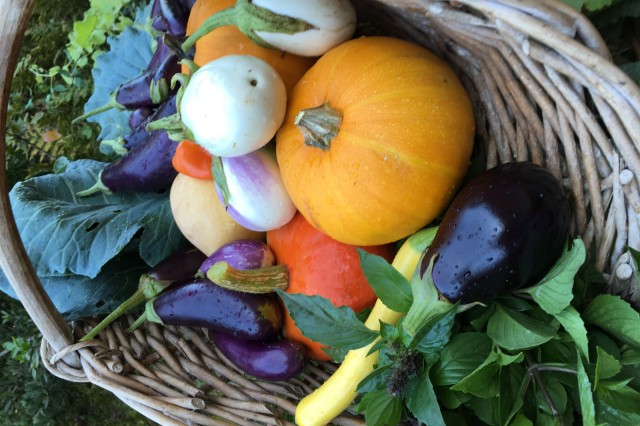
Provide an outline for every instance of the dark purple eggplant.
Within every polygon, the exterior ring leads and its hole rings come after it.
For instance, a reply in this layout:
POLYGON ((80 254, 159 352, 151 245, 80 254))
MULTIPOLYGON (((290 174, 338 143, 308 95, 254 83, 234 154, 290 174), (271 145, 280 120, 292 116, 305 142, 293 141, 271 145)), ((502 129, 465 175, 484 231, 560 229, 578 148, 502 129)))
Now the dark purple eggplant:
POLYGON ((155 107, 161 103, 166 99, 176 93, 177 86, 171 88, 171 83, 172 77, 181 71, 180 58, 178 54, 172 51, 161 61, 157 67, 147 70, 130 80, 120 85, 112 94, 108 103, 100 107, 88 112, 73 120, 74 123, 92 116, 114 108, 122 110, 127 109, 135 109, 143 107, 155 107))
POLYGON ((198 327, 204 327, 231 334, 249 340, 264 340, 272 338, 279 334, 283 321, 283 310, 275 293, 263 294, 252 294, 227 289, 219 286, 204 277, 179 286, 173 287, 147 302, 145 311, 132 325, 129 330, 133 330, 146 321, 150 321, 168 325, 198 327))
POLYGON ((146 122, 149 117, 154 113, 154 109, 150 107, 141 107, 132 111, 129 117, 128 123, 131 130, 135 130, 146 122))
POLYGON ((137 291, 104 319, 85 336, 79 340, 84 341, 89 340, 98 335, 101 331, 118 318, 125 313, 145 301, 150 300, 159 295, 163 291, 173 285, 179 285, 191 280, 198 270, 203 261, 206 259, 206 255, 190 245, 180 249, 160 262, 147 273, 142 275, 139 282, 137 291))
POLYGON ((200 268, 201 273, 206 274, 212 266, 221 261, 227 262, 231 266, 238 269, 245 270, 256 269, 273 265, 275 261, 275 257, 272 251, 264 242, 244 239, 245 240, 237 240, 223 245, 204 261, 200 268))
POLYGON ((259 379, 270 381, 280 381, 287 380, 297 377, 304 369, 307 363, 307 358, 302 344, 286 339, 277 339, 265 341, 249 341, 224 333, 210 330, 209 335, 217 347, 228 360, 245 373, 259 379))
POLYGON ((190 12, 196 2, 196 0, 178 0, 179 4, 180 3, 184 10, 185 10, 188 12, 190 12))
POLYGON ((182 2, 175 0, 155 0, 152 6, 151 17, 153 20, 152 27, 157 30, 168 33, 175 37, 182 37, 185 35, 188 18, 188 10, 184 8, 182 2))
POLYGON ((98 182, 89 189, 76 193, 81 197, 101 192, 154 192, 163 190, 169 187, 177 175, 177 173, 172 164, 172 159, 177 147, 177 142, 171 139, 165 130, 153 130, 144 141, 129 151, 123 156, 110 163, 100 172, 98 182))
POLYGON ((177 110, 176 103, 177 99, 177 95, 172 95, 159 106, 146 120, 133 130, 122 137, 114 139, 101 141, 101 145, 106 145, 117 154, 124 155, 136 146, 144 142, 153 131, 147 130, 147 125, 154 121, 176 114, 177 110))
POLYGON ((431 245, 427 250, 420 266, 420 276, 424 276, 433 259, 431 277, 439 293, 451 302, 467 303, 490 300, 510 292, 536 284, 550 269, 560 257, 568 239, 570 216, 568 200, 560 184, 551 173, 542 167, 529 162, 512 162, 500 165, 485 172, 470 181, 455 198, 446 212, 431 245))

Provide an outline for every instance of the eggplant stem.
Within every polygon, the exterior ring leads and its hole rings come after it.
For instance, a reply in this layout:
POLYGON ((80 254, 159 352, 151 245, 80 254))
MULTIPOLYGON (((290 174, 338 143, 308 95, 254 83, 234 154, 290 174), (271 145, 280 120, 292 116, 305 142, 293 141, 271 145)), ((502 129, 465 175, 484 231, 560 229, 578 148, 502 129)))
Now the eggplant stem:
POLYGON ((109 325, 125 313, 146 300, 142 291, 139 288, 132 296, 120 305, 87 334, 79 340, 81 342, 90 340, 97 336, 97 335, 109 325))
POLYGON ((254 4, 249 0, 238 0, 234 6, 222 10, 214 14, 204 21, 205 22, 182 43, 182 50, 187 53, 201 37, 222 26, 235 25, 238 29, 255 43, 261 47, 273 49, 274 47, 268 43, 255 33, 259 31, 273 33, 293 34, 315 28, 313 25, 303 20, 275 13, 269 10, 254 4))
POLYGON ((116 101, 117 88, 111 95, 109 101, 105 104, 86 113, 72 120, 72 124, 76 124, 81 121, 93 116, 107 111, 115 108, 120 110, 125 109, 116 101))
POLYGON ((268 293, 273 292, 277 289, 286 290, 289 284, 288 270, 285 265, 279 265, 264 267, 256 269, 244 270, 238 269, 233 267, 224 261, 219 261, 212 266, 207 272, 207 277, 216 284, 227 289, 249 293, 268 293))
POLYGON ((84 197, 92 195, 101 192, 108 193, 106 194, 111 193, 110 189, 104 185, 101 179, 101 172, 99 175, 98 181, 91 187, 85 190, 77 192, 76 196, 80 197, 84 197))

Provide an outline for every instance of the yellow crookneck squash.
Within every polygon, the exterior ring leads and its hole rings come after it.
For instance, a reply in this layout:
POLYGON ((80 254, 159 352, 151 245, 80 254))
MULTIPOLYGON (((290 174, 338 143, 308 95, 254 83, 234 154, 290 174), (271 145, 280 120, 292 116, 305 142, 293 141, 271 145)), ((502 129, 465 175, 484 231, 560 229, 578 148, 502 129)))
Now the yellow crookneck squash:
POLYGON ((469 165, 474 139, 474 115, 469 97, 453 70, 431 52, 415 44, 388 37, 364 37, 346 42, 323 55, 298 83, 290 95, 287 116, 277 135, 277 156, 285 186, 297 208, 311 224, 338 241, 356 245, 378 245, 402 239, 429 223, 446 208, 464 176, 469 165))

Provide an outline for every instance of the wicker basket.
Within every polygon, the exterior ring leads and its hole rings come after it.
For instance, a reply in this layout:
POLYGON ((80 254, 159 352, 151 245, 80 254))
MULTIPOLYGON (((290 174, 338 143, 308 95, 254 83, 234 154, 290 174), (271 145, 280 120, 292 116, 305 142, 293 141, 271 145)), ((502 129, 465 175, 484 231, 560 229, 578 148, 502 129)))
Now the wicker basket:
MULTIPOLYGON (((477 114, 478 140, 486 155, 486 167, 502 162, 528 159, 544 165, 565 184, 572 196, 574 206, 573 231, 582 236, 598 269, 609 279, 610 291, 632 296, 629 284, 634 277, 626 247, 640 248, 640 89, 610 62, 605 44, 588 21, 571 9, 554 0, 360 0, 356 2, 362 20, 385 32, 422 43, 450 62, 457 69, 474 100, 477 114)), ((299 379, 286 383, 264 383, 246 379, 218 353, 201 330, 150 325, 129 335, 122 331, 129 324, 115 323, 96 340, 80 344, 75 343, 92 319, 66 324, 46 296, 21 243, 9 205, 5 165, 5 135, 8 93, 22 37, 35 0, 1 0, 0 41, 2 98, 0 151, 2 155, 0 243, 2 267, 19 297, 44 337, 41 348, 42 360, 51 373, 65 380, 93 383, 114 393, 125 403, 160 424, 286 424, 281 414, 294 412, 297 400, 322 382, 335 367, 329 363, 312 365, 299 379)), ((338 424, 362 424, 362 419, 346 413, 334 421, 338 424)))

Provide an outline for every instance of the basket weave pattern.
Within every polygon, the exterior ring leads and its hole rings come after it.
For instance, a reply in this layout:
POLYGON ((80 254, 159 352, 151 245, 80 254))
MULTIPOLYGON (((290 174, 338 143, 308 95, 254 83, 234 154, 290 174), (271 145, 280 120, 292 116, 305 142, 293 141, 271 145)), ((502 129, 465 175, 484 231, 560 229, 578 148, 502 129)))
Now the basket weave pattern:
MULTIPOLYGON (((582 237, 598 269, 609 279, 610 291, 637 300, 629 284, 636 278, 626 247, 640 248, 640 90, 624 73, 611 64, 605 43, 587 20, 573 10, 553 0, 359 0, 355 2, 362 21, 383 32, 423 44, 453 64, 475 102, 478 144, 486 158, 485 168, 508 161, 530 160, 543 165, 561 180, 573 199, 573 233, 582 237)), ((2 160, 0 202, 3 214, 0 226, 2 267, 43 336, 41 356, 49 371, 65 380, 91 382, 114 393, 125 403, 160 424, 284 424, 282 413, 294 413, 296 401, 321 383, 336 367, 329 363, 312 364, 299 379, 286 383, 268 383, 251 380, 238 371, 209 343, 204 331, 180 327, 161 327, 151 323, 131 334, 124 333, 130 319, 112 325, 94 341, 74 344, 94 322, 90 319, 66 325, 44 293, 25 253, 13 221, 7 193, 5 164, 2 160)), ((3 89, 0 122, 0 151, 4 160, 8 92, 20 42, 34 1, 0 0, 1 9, 6 12, 0 30, 2 63, 6 66, 0 77, 3 89)), ((363 424, 362 419, 345 413, 335 424, 363 424)))

